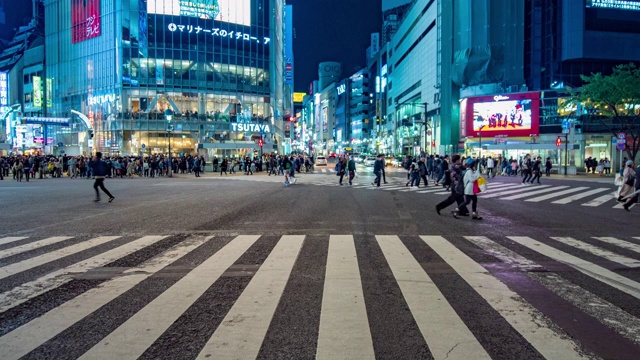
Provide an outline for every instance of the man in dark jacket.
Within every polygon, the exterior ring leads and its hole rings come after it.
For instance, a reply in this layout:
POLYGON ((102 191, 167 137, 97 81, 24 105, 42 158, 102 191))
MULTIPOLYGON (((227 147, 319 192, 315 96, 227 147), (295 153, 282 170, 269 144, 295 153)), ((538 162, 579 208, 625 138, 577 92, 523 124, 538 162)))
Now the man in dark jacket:
POLYGON ((440 216, 440 211, 453 204, 453 203, 457 203, 459 211, 456 215, 461 216, 468 216, 469 213, 467 208, 464 204, 464 193, 463 172, 463 168, 460 159, 460 155, 452 155, 451 161, 454 163, 451 166, 451 170, 449 175, 450 179, 451 194, 448 198, 436 205, 436 211, 440 216))
POLYGON ((378 156, 375 162, 374 163, 374 167, 373 171, 376 177, 374 182, 373 185, 380 187, 381 178, 382 174, 382 171, 384 167, 384 161, 382 157, 378 156))
POLYGON ((349 181, 349 185, 352 185, 353 178, 355 177, 356 167, 356 163, 353 156, 350 156, 347 167, 348 171, 349 181))
POLYGON ((105 188, 104 183, 104 178, 108 175, 109 171, 108 165, 102 159, 102 152, 97 152, 95 157, 92 163, 93 172, 95 179, 94 185, 93 186, 96 193, 96 197, 95 202, 100 202, 100 196, 98 188, 102 189, 102 190, 109 198, 108 202, 113 202, 114 198, 110 192, 105 188))

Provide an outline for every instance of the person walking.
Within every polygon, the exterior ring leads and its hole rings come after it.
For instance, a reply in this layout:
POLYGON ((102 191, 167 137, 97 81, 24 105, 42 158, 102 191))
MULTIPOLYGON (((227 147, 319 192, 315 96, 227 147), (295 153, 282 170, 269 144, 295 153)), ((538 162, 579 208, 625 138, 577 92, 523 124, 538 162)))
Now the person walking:
POLYGON ((220 168, 220 175, 221 177, 224 172, 225 176, 228 176, 227 172, 228 162, 226 158, 224 158, 221 163, 220 168))
POLYGON ((348 169, 347 168, 348 164, 347 163, 346 157, 341 157, 337 164, 336 165, 336 173, 338 177, 339 175, 339 185, 343 187, 343 179, 346 174, 348 169))
POLYGON ((633 167, 633 160, 627 160, 622 174, 623 179, 623 183, 619 191, 617 201, 619 202, 623 202, 623 198, 631 194, 634 190, 634 184, 637 174, 633 167))
POLYGON ((356 173, 356 164, 355 160, 353 156, 350 156, 349 160, 347 164, 349 185, 352 185, 352 183, 356 173))
MULTIPOLYGON (((426 187, 428 186, 427 173, 428 173, 426 160, 425 158, 421 158, 418 162, 418 167, 420 175, 420 177, 424 183, 425 188, 426 187)), ((418 181, 418 186, 419 188, 420 181, 418 181)))
POLYGON ((374 184, 373 182, 372 185, 375 185, 378 189, 380 186, 382 174, 382 171, 384 167, 384 161, 380 158, 382 157, 378 156, 375 161, 374 164, 373 172, 375 176, 374 184))
POLYGON ((486 159, 486 164, 487 174, 488 178, 492 178, 495 165, 495 163, 494 159, 490 156, 486 159))
POLYGON ((638 165, 638 166, 635 170, 635 178, 634 195, 629 198, 622 207, 627 211, 631 211, 628 209, 630 208, 632 204, 639 202, 640 194, 640 165, 638 165))
POLYGON ((533 164, 533 168, 532 169, 534 177, 532 178, 530 182, 532 185, 537 179, 537 184, 541 184, 540 182, 540 178, 542 173, 541 171, 542 161, 540 156, 539 155, 533 164))
POLYGON ((450 180, 451 194, 447 199, 437 204, 435 208, 438 215, 440 215, 440 211, 446 208, 454 203, 458 203, 458 216, 468 216, 468 210, 464 202, 463 170, 460 160, 460 155, 456 155, 451 156, 452 164, 449 173, 450 180))
MULTIPOLYGON (((474 159, 470 158, 466 160, 466 171, 463 180, 464 192, 464 196, 465 202, 461 205, 465 207, 470 204, 472 205, 472 220, 482 220, 482 217, 479 216, 477 212, 477 195, 474 191, 474 184, 480 176, 479 163, 474 159)), ((460 211, 457 207, 456 209, 452 211, 452 215, 457 219, 460 211)))
POLYGON ((105 188, 104 183, 104 179, 108 174, 108 165, 102 159, 102 153, 97 151, 92 163, 94 178, 95 176, 95 181, 93 187, 96 193, 96 197, 94 201, 99 203, 100 199, 100 194, 98 188, 100 188, 109 198, 108 202, 112 202, 114 200, 114 196, 105 188))
POLYGON ((547 177, 550 177, 552 166, 551 160, 550 157, 548 157, 546 158, 545 167, 545 173, 547 177))
POLYGON ((522 167, 521 165, 523 178, 522 184, 530 183, 530 181, 532 177, 532 162, 529 154, 526 154, 524 159, 522 161, 522 167))

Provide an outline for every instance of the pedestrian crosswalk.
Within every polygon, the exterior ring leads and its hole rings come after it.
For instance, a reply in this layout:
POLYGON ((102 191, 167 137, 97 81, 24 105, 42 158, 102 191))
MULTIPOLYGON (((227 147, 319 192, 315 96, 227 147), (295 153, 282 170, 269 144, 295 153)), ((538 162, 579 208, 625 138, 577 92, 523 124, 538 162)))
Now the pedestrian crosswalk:
POLYGON ((42 238, 0 236, 0 358, 141 359, 159 358, 208 359, 304 358, 333 359, 415 358, 458 359, 525 358, 570 359, 599 358, 634 359, 640 351, 640 236, 485 236, 362 234, 308 235, 209 234, 199 233, 174 235, 62 236, 42 238))
MULTIPOLYGON (((516 183, 505 183, 494 181, 488 184, 488 191, 478 194, 481 199, 516 200, 535 203, 544 202, 557 205, 577 204, 587 207, 594 207, 611 205, 615 209, 623 209, 622 203, 616 203, 616 195, 617 188, 598 185, 597 187, 562 185, 539 185, 533 186, 516 183)), ((352 186, 347 186, 348 179, 343 179, 345 186, 349 188, 373 190, 408 192, 423 194, 447 195, 451 193, 440 187, 433 186, 432 181, 428 187, 412 188, 406 186, 406 179, 388 178, 389 183, 378 188, 372 185, 373 178, 367 175, 356 177, 352 186)), ((330 187, 341 187, 336 178, 307 174, 299 175, 300 183, 330 187)), ((282 182, 282 177, 263 177, 240 177, 235 179, 247 181, 266 182, 278 183, 282 182)))

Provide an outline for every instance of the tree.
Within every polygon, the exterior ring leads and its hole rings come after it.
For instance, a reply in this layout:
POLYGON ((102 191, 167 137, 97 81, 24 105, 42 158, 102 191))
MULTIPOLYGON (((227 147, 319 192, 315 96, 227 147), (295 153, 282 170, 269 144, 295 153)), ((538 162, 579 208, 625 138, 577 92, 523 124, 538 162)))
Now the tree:
POLYGON ((600 73, 593 73, 589 76, 581 75, 584 84, 580 90, 573 95, 573 100, 578 102, 587 107, 595 110, 599 115, 600 122, 609 128, 614 136, 621 132, 625 133, 628 138, 626 151, 630 159, 635 159, 640 149, 640 69, 634 63, 615 66, 610 76, 604 76, 600 73))

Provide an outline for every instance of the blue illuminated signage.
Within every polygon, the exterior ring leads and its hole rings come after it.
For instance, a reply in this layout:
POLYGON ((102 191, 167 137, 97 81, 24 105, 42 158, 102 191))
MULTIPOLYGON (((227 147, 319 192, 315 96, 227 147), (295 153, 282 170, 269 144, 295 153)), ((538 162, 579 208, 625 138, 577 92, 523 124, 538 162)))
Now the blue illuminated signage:
POLYGON ((168 24, 168 30, 172 32, 176 32, 176 31, 195 34, 203 33, 210 34, 216 37, 247 41, 255 41, 259 43, 263 43, 265 45, 270 42, 270 38, 266 37, 260 39, 247 33, 245 33, 238 31, 229 31, 224 29, 216 28, 209 29, 198 26, 190 25, 183 25, 172 23, 168 24))
POLYGON ((589 8, 614 9, 615 10, 623 10, 640 11, 640 1, 626 0, 587 0, 586 7, 589 8))

